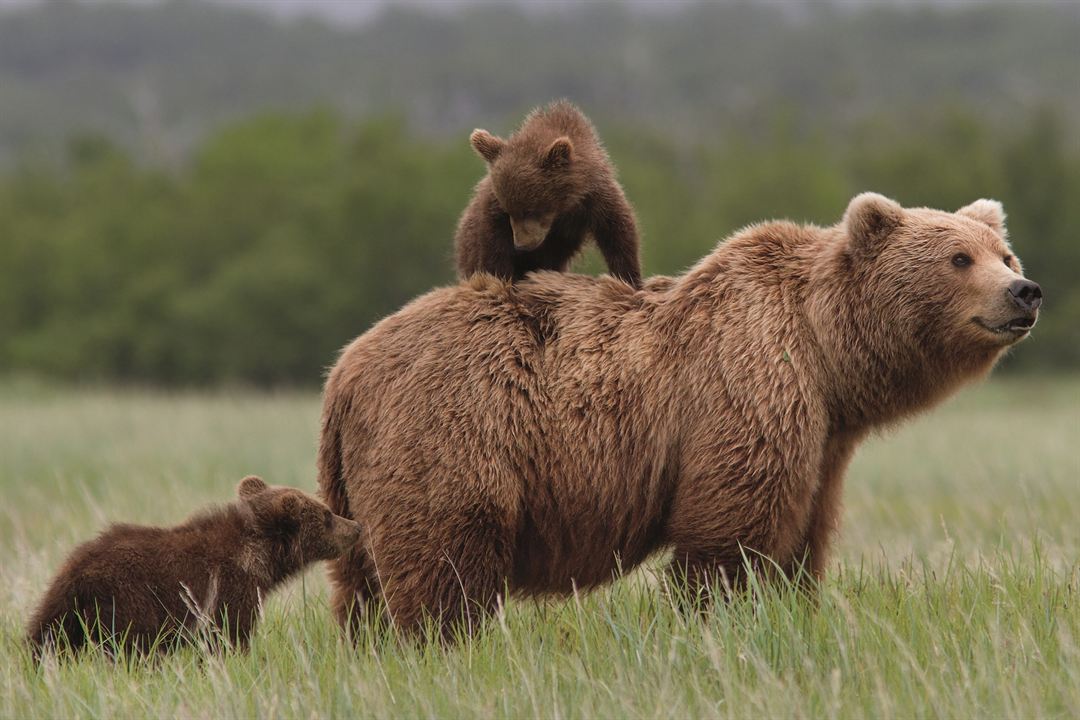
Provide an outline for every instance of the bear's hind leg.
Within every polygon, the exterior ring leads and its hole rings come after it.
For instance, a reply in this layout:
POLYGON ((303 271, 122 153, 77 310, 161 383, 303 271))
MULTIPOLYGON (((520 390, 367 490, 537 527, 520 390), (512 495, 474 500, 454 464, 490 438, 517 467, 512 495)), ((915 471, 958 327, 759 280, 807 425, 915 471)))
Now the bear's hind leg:
POLYGON ((343 555, 338 559, 330 562, 329 575, 332 587, 331 608, 336 619, 348 637, 355 642, 358 638, 367 613, 377 609, 375 601, 379 595, 379 583, 369 554, 362 547, 357 547, 343 555))
POLYGON ((431 622, 444 643, 452 641, 462 633, 471 635, 479 629, 484 619, 497 610, 504 595, 512 564, 513 532, 496 512, 475 507, 472 511, 443 517, 427 526, 427 532, 396 535, 390 543, 380 543, 377 561, 387 611, 395 625, 409 634, 424 635, 431 622))

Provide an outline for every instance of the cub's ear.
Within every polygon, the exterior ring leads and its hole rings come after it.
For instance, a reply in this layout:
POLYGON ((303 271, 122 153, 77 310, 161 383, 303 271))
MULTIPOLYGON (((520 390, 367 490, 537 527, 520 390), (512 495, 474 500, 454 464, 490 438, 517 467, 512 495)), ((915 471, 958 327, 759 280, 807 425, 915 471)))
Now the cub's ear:
POLYGON ((542 168, 550 169, 564 167, 569 164, 572 158, 573 150, 573 146, 569 138, 565 137, 558 137, 547 149, 541 161, 542 168))
POLYGON ((259 477, 254 475, 250 475, 241 480, 237 487, 237 494, 242 499, 253 496, 267 489, 268 485, 259 477))
POLYGON ((475 129, 470 136, 470 142, 475 151, 488 163, 494 162, 499 155, 505 145, 505 141, 491 134, 487 131, 482 129, 475 129))
POLYGON ((1005 222, 1006 216, 1001 203, 995 200, 987 199, 980 199, 958 210, 957 214, 964 216, 982 223, 988 226, 996 233, 1002 236, 1006 236, 1005 222))
POLYGON ((902 207, 894 201, 877 193, 867 192, 856 196, 850 203, 845 213, 843 221, 846 227, 853 249, 871 256, 875 255, 895 229, 902 223, 904 212, 902 207))

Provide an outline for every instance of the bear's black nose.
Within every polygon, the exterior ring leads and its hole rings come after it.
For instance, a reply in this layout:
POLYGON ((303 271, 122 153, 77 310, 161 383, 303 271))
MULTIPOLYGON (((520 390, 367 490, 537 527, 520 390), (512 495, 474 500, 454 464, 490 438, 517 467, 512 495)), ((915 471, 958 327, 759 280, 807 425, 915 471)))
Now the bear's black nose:
POLYGON ((1013 281, 1009 286, 1008 290, 1017 306, 1026 311, 1034 311, 1041 305, 1042 299, 1042 293, 1041 288, 1037 283, 1024 279, 1013 281))

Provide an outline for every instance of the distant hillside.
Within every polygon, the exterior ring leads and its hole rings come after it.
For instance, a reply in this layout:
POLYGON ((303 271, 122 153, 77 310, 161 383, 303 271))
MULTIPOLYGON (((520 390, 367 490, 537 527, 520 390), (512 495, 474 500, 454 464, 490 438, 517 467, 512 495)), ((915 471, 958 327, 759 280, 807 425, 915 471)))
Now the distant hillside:
POLYGON ((1069 124, 1080 127, 1080 7, 1024 4, 946 8, 880 6, 849 13, 823 9, 799 17, 773 7, 708 4, 662 14, 633 13, 606 2, 538 16, 513 7, 482 6, 437 16, 393 9, 362 26, 334 28, 314 21, 280 23, 251 11, 187 2, 148 6, 50 3, 0 13, 0 158, 51 154, 72 132, 98 131, 165 162, 184 156, 207 131, 253 111, 332 106, 356 116, 397 112, 421 133, 443 135, 485 124, 504 130, 526 107, 555 96, 572 96, 602 122, 666 129, 671 135, 704 138, 732 127, 753 128, 784 109, 793 124, 839 134, 883 117, 909 124, 949 106, 963 106, 992 121, 1005 121, 1043 105, 1056 109, 1069 124))

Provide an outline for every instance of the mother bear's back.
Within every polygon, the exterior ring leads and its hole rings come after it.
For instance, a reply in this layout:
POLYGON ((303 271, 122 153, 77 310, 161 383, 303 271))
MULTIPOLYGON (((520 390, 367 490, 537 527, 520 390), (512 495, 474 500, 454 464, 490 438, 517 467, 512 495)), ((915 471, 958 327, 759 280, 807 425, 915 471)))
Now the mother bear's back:
POLYGON ((567 379, 578 385, 610 370, 597 364, 599 360, 622 356, 633 364, 650 342, 646 318, 658 295, 635 291, 620 280, 541 271, 514 285, 486 275, 478 275, 463 284, 436 289, 420 297, 377 324, 344 349, 328 380, 327 391, 348 388, 369 397, 393 397, 404 390, 422 404, 454 398, 457 403, 470 396, 488 409, 503 402, 512 402, 517 393, 526 392, 533 401, 557 392, 567 379), (419 388, 433 392, 416 393, 419 388))
POLYGON ((341 409, 339 482, 353 517, 368 526, 395 523, 395 527, 373 528, 376 534, 438 533, 442 530, 410 519, 428 516, 433 506, 452 516, 454 507, 483 507, 515 533, 512 585, 525 592, 567 587, 571 577, 580 585, 607 580, 616 551, 629 567, 648 551, 655 517, 665 499, 657 483, 662 472, 664 421, 641 422, 655 379, 640 371, 651 355, 648 316, 656 304, 656 293, 638 292, 614 279, 538 272, 514 286, 482 275, 462 285, 432 291, 383 321, 344 350, 326 385, 327 413, 341 409), (630 525, 603 515, 634 507, 630 525), (405 511, 388 513, 388 498, 405 511))

